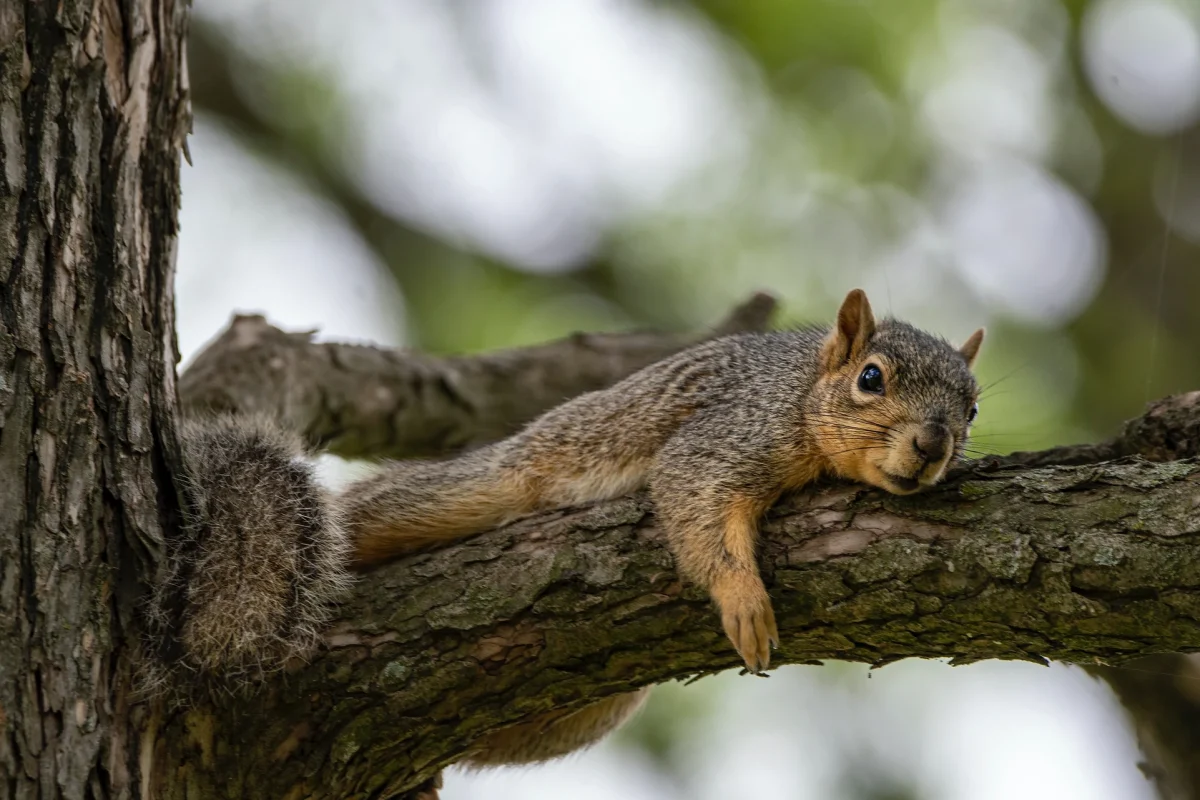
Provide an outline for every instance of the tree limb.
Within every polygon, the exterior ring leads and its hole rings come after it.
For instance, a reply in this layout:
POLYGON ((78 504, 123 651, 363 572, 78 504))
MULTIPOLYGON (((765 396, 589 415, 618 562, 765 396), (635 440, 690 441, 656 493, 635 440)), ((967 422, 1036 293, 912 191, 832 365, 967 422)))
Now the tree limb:
MULTIPOLYGON (((242 774, 245 785, 274 794, 280 779, 300 795, 330 788, 332 797, 389 786, 384 797, 410 787, 453 759, 475 735, 550 708, 575 705, 671 677, 706 674, 738 664, 704 598, 680 587, 644 496, 541 516, 446 550, 391 566, 361 584, 329 635, 329 649, 251 703, 196 709, 170 724, 205 729, 222 740, 223 759, 212 758, 190 778, 220 787, 223 775, 242 774), (283 771, 258 776, 249 767, 270 755, 283 771)), ((938 493, 904 500, 844 486, 809 492, 780 504, 766 525, 765 568, 788 640, 776 663, 831 658, 884 663, 911 656, 1119 661, 1147 652, 1200 649, 1190 573, 1155 584, 1154 564, 1187 564, 1192 555, 1197 477, 1191 464, 1101 463, 1132 455, 1159 462, 1192 457, 1200 451, 1200 392, 1161 400, 1111 441, 974 462, 938 493), (1175 529, 1171 538, 1144 533, 1147 518, 1157 531, 1175 529), (1121 575, 1133 566, 1140 576, 1128 586, 1121 575)), ((409 352, 311 342, 311 334, 285 334, 258 317, 238 317, 179 381, 185 408, 270 412, 305 430, 310 439, 345 455, 424 454, 497 438, 565 397, 602 386, 699 338, 642 334, 574 338, 537 348, 465 358, 438 359, 409 352)), ((773 304, 759 296, 731 315, 720 331, 762 328, 773 304)))
MULTIPOLYGON (((321 652, 248 700, 200 708, 166 724, 204 732, 222 744, 191 764, 188 780, 221 796, 280 796, 399 796, 454 759, 475 736, 555 707, 573 707, 643 685, 740 666, 705 596, 680 584, 647 498, 640 496, 548 513, 479 536, 460 545, 390 565, 363 580, 342 608, 321 652)), ((949 657, 957 664, 992 658, 1114 664, 1151 653, 1200 651, 1200 465, 1191 460, 1151 463, 1139 458, 1084 465, 1024 467, 1025 455, 967 466, 936 491, 905 499, 846 484, 813 488, 781 500, 764 521, 762 565, 784 639, 773 664, 835 659, 881 664, 910 657, 949 657)), ((1195 425, 1195 393, 1158 404, 1119 438, 1127 446, 1155 441, 1178 444, 1195 425)), ((188 763, 184 753, 171 753, 169 763, 188 763)), ((188 737, 165 736, 163 742, 187 743, 188 737)))
MULTIPOLYGON (((1138 767, 1153 781, 1161 800, 1197 800, 1200 796, 1200 672, 1196 655, 1165 653, 1137 659, 1124 666, 1085 665, 1085 670, 1109 685, 1124 708, 1141 747, 1143 760, 1138 767)), ((1120 436, 1098 444, 1061 447, 1035 453, 1018 453, 1003 459, 1006 463, 1036 466, 1043 464, 1086 464, 1135 454, 1154 462, 1200 456, 1200 393, 1194 392, 1158 401, 1150 406, 1146 414, 1129 422, 1120 436)))
POLYGON ((443 454, 508 435, 523 423, 574 395, 608 386, 636 370, 712 335, 765 329, 776 306, 773 297, 758 293, 739 306, 713 331, 697 335, 655 333, 579 334, 544 345, 476 355, 443 358, 405 350, 312 341, 312 332, 288 333, 269 325, 262 316, 236 316, 225 331, 211 342, 179 379, 179 390, 185 414, 207 411, 268 414, 287 423, 322 449, 347 457, 399 457, 443 454))

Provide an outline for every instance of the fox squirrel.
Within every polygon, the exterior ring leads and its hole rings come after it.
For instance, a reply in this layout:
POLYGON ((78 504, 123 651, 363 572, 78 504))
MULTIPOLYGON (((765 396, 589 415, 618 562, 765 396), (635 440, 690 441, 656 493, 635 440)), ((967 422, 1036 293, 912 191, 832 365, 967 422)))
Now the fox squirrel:
MULTIPOLYGON (((549 411, 512 436, 447 460, 397 462, 346 488, 330 507, 315 500, 317 489, 291 456, 295 446, 280 443, 265 457, 279 473, 277 499, 262 497, 270 513, 294 518, 260 529, 281 532, 282 544, 246 542, 247 523, 226 517, 214 491, 196 491, 196 506, 206 506, 209 527, 230 526, 220 546, 241 548, 225 563, 213 545, 199 548, 209 554, 184 556, 164 596, 186 594, 180 644, 190 662, 211 670, 241 670, 279 657, 306 642, 320 617, 316 606, 344 583, 338 561, 349 541, 349 566, 359 574, 401 556, 453 542, 533 512, 603 500, 648 487, 682 576, 706 588, 719 610, 724 631, 751 673, 768 669, 770 648, 779 641, 774 612, 756 562, 757 519, 783 494, 828 474, 906 495, 936 484, 962 452, 977 410, 979 388, 971 370, 984 337, 982 328, 957 347, 899 320, 876 321, 865 293, 856 289, 847 294, 832 327, 730 335, 694 346, 644 368, 610 387, 578 396, 549 411), (265 567, 258 581, 312 581, 304 600, 283 602, 284 593, 261 609, 212 621, 238 600, 220 572, 261 557, 289 565, 287 578, 265 567)), ((462 761, 473 766, 543 761, 591 744, 622 723, 645 701, 646 690, 610 698, 572 713, 554 712, 491 734, 474 745, 462 761)), ((217 444, 236 430, 228 427, 215 441, 190 447, 199 472, 231 489, 247 487, 254 447, 244 450, 225 468, 214 468, 241 445, 217 444)), ((437 778, 424 796, 436 798, 437 778)), ((262 427, 251 432, 263 444, 262 427)))

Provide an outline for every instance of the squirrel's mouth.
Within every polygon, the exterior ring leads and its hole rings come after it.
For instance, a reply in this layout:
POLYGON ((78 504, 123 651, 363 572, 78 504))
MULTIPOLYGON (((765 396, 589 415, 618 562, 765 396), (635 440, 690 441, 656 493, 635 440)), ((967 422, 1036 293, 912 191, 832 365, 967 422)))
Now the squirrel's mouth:
POLYGON ((919 482, 916 478, 898 476, 882 470, 884 476, 898 488, 906 492, 912 492, 917 490, 920 486, 919 482))

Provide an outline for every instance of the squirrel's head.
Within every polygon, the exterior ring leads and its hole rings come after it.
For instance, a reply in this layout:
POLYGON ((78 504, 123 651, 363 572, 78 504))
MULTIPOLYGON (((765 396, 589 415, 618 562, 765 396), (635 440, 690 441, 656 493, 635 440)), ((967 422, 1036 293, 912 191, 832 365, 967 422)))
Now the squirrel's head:
POLYGON ((879 487, 895 494, 909 494, 938 483, 950 463, 961 455, 977 411, 979 387, 970 370, 984 337, 983 329, 977 330, 957 349, 943 339, 891 319, 876 322, 865 293, 857 289, 850 292, 839 310, 837 321, 822 346, 819 362, 820 372, 810 406, 809 424, 834 471, 844 477, 879 487))

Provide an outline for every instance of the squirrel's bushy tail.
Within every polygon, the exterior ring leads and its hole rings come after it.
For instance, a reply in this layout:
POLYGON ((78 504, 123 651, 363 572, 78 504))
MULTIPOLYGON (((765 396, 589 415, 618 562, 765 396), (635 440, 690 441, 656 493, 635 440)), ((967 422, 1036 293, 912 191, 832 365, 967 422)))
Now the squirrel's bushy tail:
POLYGON ((503 447, 502 443, 470 452, 450 460, 398 462, 390 464, 378 473, 357 483, 341 495, 341 511, 352 545, 352 563, 359 568, 369 567, 399 556, 430 548, 478 533, 509 521, 531 509, 534 495, 527 483, 503 464, 503 447))
POLYGON ((349 544, 324 489, 320 486, 298 437, 266 418, 227 418, 185 422, 182 431, 186 520, 178 535, 167 540, 162 572, 148 603, 150 656, 148 682, 168 683, 172 671, 182 668, 198 676, 253 680, 313 646, 329 613, 329 605, 349 584, 349 544))

